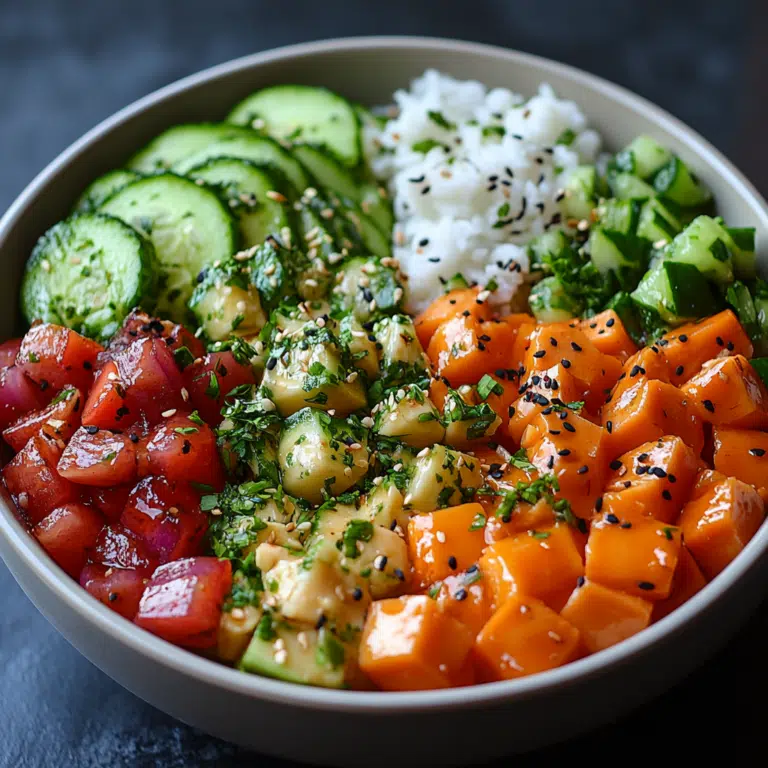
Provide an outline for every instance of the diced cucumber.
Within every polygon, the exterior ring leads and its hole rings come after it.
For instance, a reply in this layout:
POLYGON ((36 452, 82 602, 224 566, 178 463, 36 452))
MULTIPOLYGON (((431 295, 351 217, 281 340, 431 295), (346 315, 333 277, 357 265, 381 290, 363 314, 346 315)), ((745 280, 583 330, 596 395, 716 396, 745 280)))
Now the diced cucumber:
POLYGON ((637 229, 638 236, 643 237, 655 244, 661 241, 668 243, 681 231, 682 225, 666 205, 657 196, 649 200, 643 205, 637 229))
POLYGON ((238 104, 227 117, 229 122, 241 125, 247 125, 284 140, 292 141, 296 140, 325 146, 348 167, 355 167, 360 163, 362 154, 361 149, 360 122, 352 105, 340 96, 325 88, 302 85, 277 85, 257 91, 238 104))
POLYGON ((317 630, 310 626, 290 625, 283 621, 275 621, 270 632, 261 631, 261 624, 256 630, 239 664, 241 670, 295 683, 332 688, 342 688, 345 680, 345 647, 324 628, 317 630), (329 653, 326 648, 332 643, 335 652, 329 653), (277 647, 275 643, 278 639, 282 641, 277 647))
POLYGON ((340 314, 350 312, 362 323, 382 315, 398 313, 402 308, 404 289, 398 272, 390 266, 383 266, 378 260, 357 257, 347 261, 343 266, 343 275, 336 286, 340 289, 332 295, 334 310, 340 314))
POLYGON ((581 165, 573 169, 566 180, 564 189, 565 195, 563 206, 566 216, 578 219, 588 219, 593 209, 597 204, 597 196, 596 192, 597 182, 597 172, 594 165, 581 165))
POLYGON ((550 255, 554 256, 558 255, 561 251, 569 246, 569 240, 562 230, 558 229, 549 231, 538 236, 531 241, 528 246, 528 253, 532 270, 544 268, 545 263, 545 257, 550 255))
POLYGON ((157 257, 159 297, 156 309, 160 314, 181 322, 187 320, 187 302, 192 294, 198 274, 211 263, 227 259, 235 252, 237 244, 237 232, 234 220, 214 192, 188 179, 167 173, 140 179, 119 190, 103 206, 102 211, 121 219, 151 240, 157 257))
POLYGON ((241 246, 246 249, 262 243, 270 234, 280 238, 282 228, 289 226, 289 219, 286 204, 272 198, 268 193, 279 188, 279 184, 264 166, 260 167, 246 160, 231 158, 217 158, 191 170, 188 175, 216 188, 227 201, 230 209, 237 218, 241 236, 241 246))
POLYGON ((197 152, 207 146, 222 139, 249 134, 246 130, 228 123, 194 123, 173 126, 162 133, 134 155, 127 164, 127 169, 145 174, 160 172, 170 169, 182 159, 197 152))
POLYGON ((711 198, 711 193, 696 177, 679 158, 674 157, 659 170, 653 180, 654 187, 658 193, 685 207, 696 207, 708 202, 711 198))
POLYGON ((636 176, 629 173, 618 173, 609 175, 608 182, 610 189, 614 196, 620 199, 647 199, 655 196, 656 192, 654 188, 647 183, 636 176))
POLYGON ((639 200, 629 199, 622 200, 614 199, 607 199, 598 208, 600 224, 603 228, 628 235, 632 235, 636 233, 641 207, 639 200))
POLYGON ((758 358, 751 358, 750 363, 764 384, 768 387, 768 358, 764 357, 758 358))
POLYGON ((752 226, 748 228, 724 228, 730 237, 729 247, 731 251, 733 260, 733 269, 736 276, 742 279, 751 279, 757 275, 755 239, 756 231, 752 226))
POLYGON ((106 339, 116 332, 125 315, 134 307, 141 304, 150 309, 154 301, 155 279, 153 246, 133 229, 117 219, 101 214, 88 213, 75 215, 57 224, 41 237, 27 263, 21 290, 22 310, 28 322, 40 320, 66 326, 88 336, 106 339))
POLYGON ((457 273, 447 280, 443 286, 444 293, 449 293, 455 290, 463 290, 470 287, 469 283, 461 273, 457 273))
POLYGON ((751 339, 759 339, 761 335, 761 327, 758 321, 758 314, 752 297, 746 285, 740 281, 736 281, 727 288, 725 299, 727 303, 733 308, 742 326, 751 339))
POLYGON ((306 144, 295 144, 291 151, 293 155, 306 169, 320 186, 327 191, 339 196, 356 202, 360 201, 360 192, 358 186, 349 171, 331 155, 322 148, 306 144))
POLYGON ((755 353, 761 355, 768 355, 768 297, 758 292, 754 295, 753 302, 756 314, 757 323, 760 330, 759 337, 759 341, 754 342, 755 349, 755 353))
POLYGON ((730 236, 715 219, 703 215, 698 217, 679 234, 666 249, 666 256, 671 261, 691 264, 697 267, 704 276, 713 281, 725 285, 730 284, 733 279, 732 257, 728 244, 731 240, 730 236))
POLYGON ((74 207, 74 212, 90 212, 95 211, 116 191, 129 183, 140 178, 140 174, 133 171, 122 169, 116 169, 98 178, 89 185, 84 191, 74 207))
POLYGON ((613 164, 617 169, 631 173, 644 180, 650 179, 658 170, 672 159, 672 154, 669 150, 662 146, 654 139, 646 135, 639 135, 629 145, 618 153, 614 159, 613 164))
POLYGON ((634 287, 647 266, 647 255, 648 249, 646 241, 633 235, 627 235, 622 233, 597 227, 592 229, 589 240, 588 248, 592 262, 602 274, 614 273, 621 288, 626 290, 634 287))
POLYGON ((554 276, 549 276, 536 283, 531 291, 529 298, 529 306, 534 315, 539 322, 556 322, 565 321, 580 314, 582 307, 570 297, 566 293, 558 279, 554 276))
POLYGON ((390 239, 394 220, 394 214, 391 201, 385 188, 374 182, 361 184, 360 191, 360 207, 386 236, 390 239))
POLYGON ((657 312, 664 322, 674 325, 693 320, 716 313, 719 309, 718 302, 702 273, 692 264, 669 261, 662 261, 646 273, 637 288, 631 295, 637 303, 657 312))
POLYGON ((240 135, 224 138, 205 145, 196 152, 184 156, 175 162, 172 169, 177 173, 186 174, 192 169, 218 157, 226 157, 243 159, 259 164, 272 164, 282 173, 298 192, 305 190, 309 184, 309 179, 301 164, 277 142, 267 137, 245 129, 240 129, 240 135))
POLYGON ((636 344, 642 346, 644 342, 642 321, 637 312, 637 305, 628 292, 621 291, 616 293, 606 305, 604 309, 611 309, 615 311, 627 332, 636 344))

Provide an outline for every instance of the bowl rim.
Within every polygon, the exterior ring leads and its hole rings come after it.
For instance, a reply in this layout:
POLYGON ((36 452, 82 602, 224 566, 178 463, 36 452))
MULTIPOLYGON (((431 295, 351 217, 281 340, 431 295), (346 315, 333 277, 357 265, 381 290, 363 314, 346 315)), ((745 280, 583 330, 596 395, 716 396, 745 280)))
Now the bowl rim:
MULTIPOLYGON (((309 687, 245 673, 170 644, 127 621, 90 596, 46 555, 17 519, 4 495, 0 500, 0 533, 21 561, 60 600, 83 619, 131 650, 175 671, 236 694, 307 709, 382 715, 409 712, 433 712, 517 701, 545 694, 552 688, 570 686, 610 673, 630 662, 633 656, 650 651, 657 643, 678 633, 695 617, 723 599, 768 549, 768 525, 763 525, 741 553, 718 577, 674 612, 642 632, 606 650, 555 669, 520 679, 454 689, 407 692, 360 692, 309 687)), ((601 94, 621 108, 646 116, 681 142, 748 202, 750 215, 768 227, 768 205, 745 175, 699 134, 653 103, 614 83, 574 67, 539 56, 497 46, 447 38, 412 36, 360 36, 320 40, 285 46, 245 56, 207 68, 165 86, 137 100, 99 123, 57 156, 24 189, 0 220, 0 248, 22 213, 60 170, 117 126, 149 108, 193 86, 223 78, 236 72, 287 59, 302 58, 342 50, 350 54, 377 49, 394 53, 407 50, 448 51, 485 56, 537 68, 544 82, 550 73, 601 94)))

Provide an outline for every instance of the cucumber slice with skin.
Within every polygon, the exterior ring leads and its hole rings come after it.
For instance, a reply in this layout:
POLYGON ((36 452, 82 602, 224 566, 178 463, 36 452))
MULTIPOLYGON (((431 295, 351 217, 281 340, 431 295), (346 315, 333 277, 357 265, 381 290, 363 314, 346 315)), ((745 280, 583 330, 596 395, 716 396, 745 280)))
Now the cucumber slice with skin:
POLYGON ((116 191, 126 185, 140 178, 140 174, 133 171, 122 169, 116 169, 94 180, 84 191, 75 206, 75 212, 90 212, 95 211, 116 191))
POLYGON ((547 256, 556 256, 564 249, 569 247, 569 240, 562 230, 551 230, 542 234, 531 240, 528 246, 528 253, 532 270, 539 270, 544 269, 547 256))
POLYGON ((151 306, 154 299, 155 270, 152 244, 122 221, 102 214, 88 213, 75 215, 57 224, 41 237, 27 263, 21 290, 22 310, 29 323, 40 320, 66 326, 89 337, 106 338, 115 333, 125 316, 137 305, 151 306))
POLYGON ((617 154, 613 162, 615 168, 631 173, 644 180, 650 179, 658 170, 672 159, 672 153, 649 136, 643 135, 637 137, 624 149, 617 154))
POLYGON ((570 218, 583 219, 588 219, 593 209, 597 204, 597 172, 594 165, 582 165, 573 169, 570 173, 564 187, 565 197, 563 205, 566 216, 570 218))
POLYGON ((241 135, 216 141, 205 146, 197 151, 178 160, 173 167, 173 171, 180 174, 186 174, 192 169, 218 157, 226 157, 243 159, 259 164, 265 163, 274 165, 300 193, 308 187, 310 180, 300 163, 278 143, 267 137, 261 136, 255 132, 242 129, 245 133, 241 135))
POLYGON ((374 224, 390 239, 395 218, 390 198, 386 189, 375 182, 363 184, 360 188, 360 206, 364 213, 369 216, 374 224))
POLYGON ((665 254, 668 259, 675 262, 693 264, 706 278, 723 285, 729 285, 733 280, 732 256, 729 247, 731 238, 718 221, 708 216, 699 216, 678 235, 667 248, 665 254))
POLYGON ((261 244, 270 234, 281 238, 283 228, 289 226, 289 218, 286 204, 272 198, 268 193, 277 189, 279 185, 267 168, 258 166, 248 161, 235 158, 218 158, 190 171, 188 175, 193 179, 200 179, 210 186, 216 187, 227 201, 230 209, 238 220, 241 238, 241 246, 245 249, 261 244))
POLYGON ((580 314, 582 308, 567 295, 558 279, 552 275, 538 282, 533 288, 529 297, 529 306, 536 319, 540 322, 559 322, 566 321, 580 314))
POLYGON ((609 176, 608 181, 609 186, 614 196, 620 199, 647 199, 656 196, 656 190, 650 185, 636 176, 628 173, 618 173, 609 176))
POLYGON ((734 272, 737 277, 743 279, 751 279, 757 275, 755 238, 756 228, 724 228, 730 237, 729 247, 732 254, 734 272))
POLYGON ((657 312, 663 321, 672 325, 676 325, 714 314, 719 310, 719 304, 704 276, 693 264, 663 261, 647 272, 631 296, 637 303, 657 312))
POLYGON ((248 130, 226 123, 194 123, 174 126, 163 132, 132 157, 127 164, 127 169, 146 174, 162 172, 171 168, 182 159, 201 150, 212 143, 228 138, 250 134, 248 130))
POLYGON ((684 207, 694 207, 702 205, 710 201, 711 193, 691 172, 679 158, 675 157, 660 169, 654 178, 653 183, 657 192, 684 207))
POLYGON ((614 273, 621 288, 625 290, 633 288, 647 267, 648 242, 635 236, 605 229, 599 227, 593 229, 590 235, 588 248, 592 262, 602 274, 614 273))
POLYGON ((630 235, 635 235, 639 219, 641 206, 639 201, 630 199, 624 200, 608 199, 598 207, 598 211, 600 218, 600 224, 602 228, 630 235))
POLYGON ((654 243, 661 241, 668 243, 681 231, 682 225, 666 205, 658 198, 652 198, 645 203, 642 208, 637 230, 638 236, 643 237, 654 243))
POLYGON ((325 88, 300 85, 279 85, 260 90, 245 99, 233 109, 227 119, 231 123, 250 126, 283 140, 296 140, 324 146, 348 167, 356 167, 361 161, 362 155, 359 119, 352 105, 340 96, 325 88))
POLYGON ((746 285, 740 281, 736 281, 729 286, 726 292, 726 301, 734 310, 741 324, 749 336, 753 340, 759 340, 762 335, 760 323, 758 321, 758 313, 751 295, 746 285))
POLYGON ((156 312, 182 323, 187 319, 187 302, 191 295, 198 275, 205 267, 216 261, 229 258, 237 249, 237 229, 233 218, 214 192, 188 179, 172 174, 162 174, 141 179, 121 189, 106 202, 101 210, 128 223, 152 241, 155 249, 159 274, 159 297, 156 312))

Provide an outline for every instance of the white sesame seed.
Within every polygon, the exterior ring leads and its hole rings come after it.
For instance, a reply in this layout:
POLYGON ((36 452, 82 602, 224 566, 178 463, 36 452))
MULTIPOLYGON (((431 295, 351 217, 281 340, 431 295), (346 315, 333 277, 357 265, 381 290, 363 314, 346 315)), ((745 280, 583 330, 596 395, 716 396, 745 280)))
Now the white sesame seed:
POLYGON ((446 539, 445 533, 442 531, 437 531, 435 535, 436 535, 436 539, 441 543, 445 543, 446 539))
POLYGON ((548 635, 553 641, 557 643, 561 643, 562 641, 562 637, 557 633, 551 630, 549 632, 548 630, 548 635))
POLYGON ((393 466, 393 471, 398 472, 403 469, 403 464, 399 462, 393 466))
POLYGON ((266 125, 265 121, 261 118, 255 118, 251 123, 251 127, 255 130, 262 130, 266 125))
POLYGON ((280 193, 274 190, 270 190, 265 193, 266 197, 276 202, 283 203, 287 203, 288 201, 286 197, 280 193))
POLYGON ((237 621, 242 621, 246 615, 244 610, 239 607, 234 607, 230 613, 231 617, 237 621))
POLYGON ((50 262, 46 259, 41 260, 41 265, 44 271, 49 272, 51 271, 51 266, 50 262))
POLYGON ((274 660, 276 664, 282 665, 286 663, 287 659, 287 651, 284 649, 282 649, 277 651, 274 655, 274 660))
POLYGON ((179 510, 176 506, 172 506, 168 508, 168 512, 171 516, 175 516, 179 514, 179 510))
POLYGON ((528 606, 524 604, 521 604, 519 610, 521 614, 527 614, 530 610, 528 606))
POLYGON ((429 453, 430 450, 429 447, 425 447, 417 454, 417 458, 421 458, 426 457, 429 453))
POLYGON ((267 398, 262 398, 260 404, 261 407, 264 411, 269 412, 276 410, 276 406, 274 402, 267 398))
POLYGON ((18 496, 18 505, 23 509, 27 509, 29 502, 29 496, 27 492, 20 492, 18 496))
POLYGON ((219 508, 215 508, 211 510, 211 515, 215 516, 219 516, 222 515, 222 510, 219 508))
POLYGON ((188 402, 189 398, 189 394, 187 389, 182 387, 181 390, 181 395, 182 399, 184 402, 188 402))
POLYGON ((170 409, 165 411, 160 415, 165 418, 169 418, 175 415, 177 411, 177 409, 170 409))
POLYGON ((409 493, 405 496, 404 501, 404 505, 408 506, 412 503, 413 499, 413 495, 409 493))

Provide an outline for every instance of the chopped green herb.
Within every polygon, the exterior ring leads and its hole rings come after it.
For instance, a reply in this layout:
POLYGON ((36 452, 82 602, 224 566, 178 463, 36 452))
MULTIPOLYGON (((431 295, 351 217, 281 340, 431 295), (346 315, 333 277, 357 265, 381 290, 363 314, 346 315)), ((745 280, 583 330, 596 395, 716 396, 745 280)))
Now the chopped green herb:
POLYGON ((482 529, 485 527, 487 520, 486 516, 482 513, 476 514, 471 523, 468 530, 470 531, 474 531, 482 529))
POLYGON ((445 117, 441 112, 429 110, 427 114, 430 120, 445 130, 456 130, 456 124, 449 121, 445 117))
POLYGON ((205 395, 213 399, 217 399, 220 395, 220 387, 217 375, 216 375, 215 371, 210 371, 210 379, 205 391, 205 395))
POLYGON ((194 357, 187 346, 181 346, 173 352, 176 362, 180 369, 183 370, 194 362, 194 357))
POLYGON ((488 374, 484 374, 478 384, 477 387, 477 393, 481 400, 486 400, 491 394, 502 395, 504 391, 503 386, 488 374))

